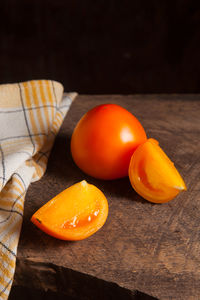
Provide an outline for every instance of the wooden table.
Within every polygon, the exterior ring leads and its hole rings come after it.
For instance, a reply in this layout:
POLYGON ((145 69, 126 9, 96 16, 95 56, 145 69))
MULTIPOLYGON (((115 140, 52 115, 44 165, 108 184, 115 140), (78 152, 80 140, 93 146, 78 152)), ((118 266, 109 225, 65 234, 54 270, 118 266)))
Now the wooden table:
POLYGON ((58 291, 80 299, 111 299, 111 293, 114 288, 122 299, 127 299, 137 291, 162 299, 200 299, 200 95, 135 95, 125 96, 113 95, 105 96, 79 96, 74 102, 57 137, 49 162, 46 174, 40 181, 31 185, 26 198, 24 221, 19 245, 16 271, 14 284, 38 289, 58 291), (69 148, 72 131, 80 117, 91 108, 102 103, 115 103, 121 105, 133 113, 141 122, 146 130, 149 137, 153 137, 159 140, 161 146, 173 161, 187 183, 188 191, 181 194, 175 199, 167 204, 157 205, 149 203, 136 194, 130 185, 128 178, 112 181, 102 181, 89 177, 80 171, 72 161, 69 148), (55 195, 70 185, 84 179, 94 184, 104 192, 109 202, 109 216, 105 225, 99 232, 85 240, 77 242, 68 242, 57 240, 45 234, 34 226, 29 220, 34 211, 55 195))

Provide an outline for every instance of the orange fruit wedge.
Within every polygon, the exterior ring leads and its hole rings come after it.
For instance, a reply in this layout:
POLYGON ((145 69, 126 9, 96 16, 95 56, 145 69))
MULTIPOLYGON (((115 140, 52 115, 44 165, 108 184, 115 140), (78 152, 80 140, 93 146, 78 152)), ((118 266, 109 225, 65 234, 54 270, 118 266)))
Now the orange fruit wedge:
POLYGON ((35 225, 46 233, 56 238, 64 240, 81 240, 90 236, 100 229, 104 224, 108 215, 108 203, 106 197, 96 186, 89 184, 84 180, 66 189, 44 205, 32 215, 31 220, 35 225))
POLYGON ((182 191, 187 189, 184 181, 172 162, 161 148, 156 140, 152 139, 148 139, 145 143, 141 144, 136 150, 132 156, 129 167, 129 177, 131 184, 135 191, 145 199, 152 202, 157 203, 162 203, 167 202, 171 200, 175 197, 182 191))

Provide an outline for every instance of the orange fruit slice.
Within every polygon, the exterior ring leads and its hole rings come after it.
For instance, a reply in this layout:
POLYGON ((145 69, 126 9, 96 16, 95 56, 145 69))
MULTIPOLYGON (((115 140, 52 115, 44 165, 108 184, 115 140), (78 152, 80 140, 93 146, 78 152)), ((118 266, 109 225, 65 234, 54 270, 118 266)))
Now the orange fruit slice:
POLYGON ((152 202, 156 203, 160 203, 167 202, 171 200, 175 197, 182 191, 187 189, 184 181, 172 162, 165 153, 160 147, 158 142, 153 139, 148 139, 145 143, 141 144, 136 150, 132 156, 129 167, 129 177, 131 184, 135 191, 145 199, 152 202))
POLYGON ((96 186, 89 184, 85 180, 73 185, 62 192, 48 202, 32 215, 31 221, 39 228, 48 234, 59 239, 68 240, 81 240, 90 236, 100 229, 104 224, 108 215, 108 203, 106 197, 96 186))

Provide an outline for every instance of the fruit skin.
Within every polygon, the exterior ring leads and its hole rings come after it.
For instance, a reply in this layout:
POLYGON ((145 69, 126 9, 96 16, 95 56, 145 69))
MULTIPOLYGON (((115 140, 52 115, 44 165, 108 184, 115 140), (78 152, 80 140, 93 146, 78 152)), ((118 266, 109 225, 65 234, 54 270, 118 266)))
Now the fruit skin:
POLYGON ((118 105, 114 104, 102 104, 88 111, 80 120, 76 126, 72 135, 71 142, 71 153, 74 161, 81 170, 93 177, 101 179, 110 180, 128 176, 128 169, 131 157, 136 148, 147 139, 145 131, 140 123, 130 112, 118 105))
POLYGON ((58 239, 75 241, 84 239, 90 236, 100 229, 104 224, 108 215, 108 203, 106 197, 96 186, 89 184, 85 180, 73 185, 65 190, 49 201, 34 213, 31 219, 32 223, 46 233, 58 239))
POLYGON ((140 145, 134 153, 131 159, 129 169, 129 177, 131 184, 135 191, 145 199, 151 202, 156 203, 162 203, 167 202, 171 200, 177 196, 180 192, 187 189, 184 181, 172 162, 160 147, 158 142, 153 139, 148 139, 144 144, 140 145))

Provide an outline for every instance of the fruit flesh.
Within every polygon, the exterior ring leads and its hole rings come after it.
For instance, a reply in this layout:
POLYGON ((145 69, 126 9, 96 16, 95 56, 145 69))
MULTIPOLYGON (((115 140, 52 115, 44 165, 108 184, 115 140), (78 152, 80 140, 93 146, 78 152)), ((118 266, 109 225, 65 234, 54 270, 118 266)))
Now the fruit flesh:
POLYGON ((106 220, 108 213, 108 205, 107 200, 102 192, 98 188, 93 185, 89 184, 86 181, 82 181, 66 189, 44 205, 32 216, 31 220, 35 225, 48 234, 60 239, 67 240, 80 240, 90 236, 102 227, 106 220))
POLYGON ((152 202, 159 203, 167 202, 171 200, 179 194, 181 190, 186 190, 186 186, 181 176, 175 167, 172 161, 171 161, 160 147, 157 141, 153 139, 148 139, 146 142, 138 147, 132 157, 129 168, 129 175, 130 181, 133 187, 139 195, 140 194, 143 198, 152 202))

